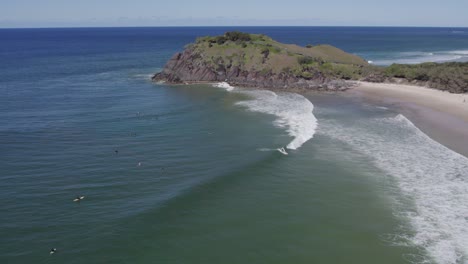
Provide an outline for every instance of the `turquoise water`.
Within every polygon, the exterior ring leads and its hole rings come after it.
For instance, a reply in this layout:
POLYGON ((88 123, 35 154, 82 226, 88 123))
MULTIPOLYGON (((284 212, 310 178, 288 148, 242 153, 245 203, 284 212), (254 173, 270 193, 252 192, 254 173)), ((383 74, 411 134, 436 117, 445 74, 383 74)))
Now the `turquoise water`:
MULTIPOLYGON (((150 82, 149 76, 160 69, 168 58, 196 35, 226 30, 221 28, 201 29, 121 29, 3 30, 9 41, 0 43, 2 49, 0 114, 0 199, 0 263, 332 263, 466 263, 468 254, 467 231, 468 160, 427 137, 407 119, 389 106, 373 104, 337 94, 293 94, 241 89, 223 85, 175 86, 157 85, 150 82), (86 198, 78 204, 71 201, 79 194, 86 198), (285 147, 289 155, 283 155, 275 149, 285 147), (49 255, 50 248, 57 248, 57 253, 49 255)), ((286 39, 301 38, 295 31, 284 33, 284 28, 265 28, 286 39)), ((322 28, 321 38, 326 39, 330 34, 322 28)))

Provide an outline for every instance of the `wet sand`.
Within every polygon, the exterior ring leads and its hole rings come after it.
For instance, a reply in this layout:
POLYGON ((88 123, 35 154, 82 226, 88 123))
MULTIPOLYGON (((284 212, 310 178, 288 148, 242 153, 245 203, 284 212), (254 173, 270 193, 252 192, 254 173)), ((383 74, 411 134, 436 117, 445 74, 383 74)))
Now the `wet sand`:
POLYGON ((351 89, 347 93, 351 96, 390 106, 400 112, 413 122, 417 127, 430 137, 453 150, 467 157, 468 157, 468 94, 453 94, 433 89, 415 86, 394 84, 386 84, 358 82, 355 88, 351 89))

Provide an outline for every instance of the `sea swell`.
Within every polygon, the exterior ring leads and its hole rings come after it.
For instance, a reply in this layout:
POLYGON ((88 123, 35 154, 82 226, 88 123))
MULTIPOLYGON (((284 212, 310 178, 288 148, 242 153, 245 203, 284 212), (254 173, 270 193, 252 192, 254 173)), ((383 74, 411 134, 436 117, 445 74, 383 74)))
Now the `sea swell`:
POLYGON ((314 106, 310 101, 301 95, 293 93, 277 93, 267 90, 245 90, 237 89, 224 82, 213 85, 216 87, 222 88, 231 92, 233 91, 248 95, 252 99, 238 102, 237 105, 246 107, 250 111, 270 114, 276 116, 274 123, 275 126, 286 129, 287 133, 294 139, 285 147, 293 150, 297 149, 313 137, 317 128, 317 120, 313 113, 314 106))
POLYGON ((372 59, 372 64, 381 65, 385 66, 390 65, 394 63, 401 64, 415 64, 427 62, 453 62, 458 61, 463 62, 468 61, 468 50, 453 50, 449 51, 421 51, 401 52, 397 52, 386 54, 387 58, 375 59, 377 58, 372 59))

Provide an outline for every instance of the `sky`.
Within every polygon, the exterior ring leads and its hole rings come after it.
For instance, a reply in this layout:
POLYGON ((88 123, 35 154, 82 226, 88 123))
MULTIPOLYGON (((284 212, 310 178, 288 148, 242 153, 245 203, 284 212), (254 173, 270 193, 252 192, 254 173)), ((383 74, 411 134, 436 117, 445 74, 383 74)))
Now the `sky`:
POLYGON ((215 0, 85 0, 0 0, 0 28, 33 27, 96 27, 119 26, 424 26, 447 27, 468 27, 468 0, 362 0, 233 0, 229 1, 215 0))

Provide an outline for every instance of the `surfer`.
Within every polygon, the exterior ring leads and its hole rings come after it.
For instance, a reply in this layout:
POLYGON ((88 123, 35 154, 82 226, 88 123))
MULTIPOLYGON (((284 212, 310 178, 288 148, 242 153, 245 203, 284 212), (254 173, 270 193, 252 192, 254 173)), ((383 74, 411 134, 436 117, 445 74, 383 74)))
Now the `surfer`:
POLYGON ((78 196, 73 200, 75 202, 79 202, 85 198, 85 196, 78 196))
POLYGON ((289 155, 288 154, 284 148, 285 147, 281 147, 281 148, 276 149, 281 153, 285 155, 289 155))
POLYGON ((118 154, 120 152, 117 150, 115 150, 115 154, 118 154))
POLYGON ((54 254, 57 250, 56 248, 52 248, 50 251, 50 255, 54 254))

